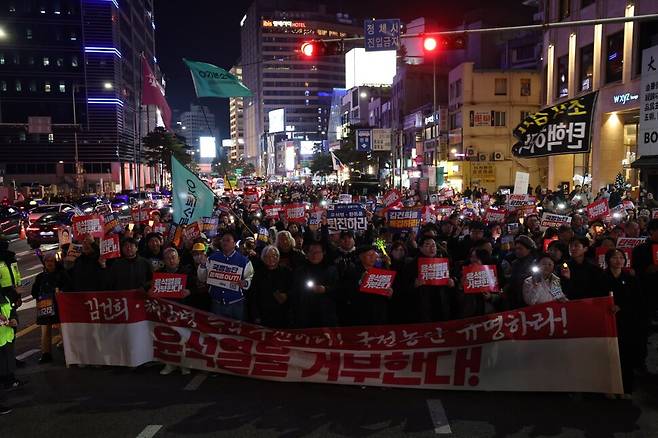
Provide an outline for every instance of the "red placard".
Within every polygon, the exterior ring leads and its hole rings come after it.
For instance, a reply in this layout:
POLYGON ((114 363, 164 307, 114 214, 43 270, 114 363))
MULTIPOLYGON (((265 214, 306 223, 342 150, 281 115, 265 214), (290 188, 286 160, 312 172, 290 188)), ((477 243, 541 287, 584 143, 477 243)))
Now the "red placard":
POLYGON ((607 264, 605 260, 605 255, 609 250, 608 248, 602 247, 597 247, 595 251, 595 255, 597 264, 603 269, 605 270, 607 268, 607 264))
POLYGON ((468 265, 463 268, 462 273, 462 282, 464 293, 469 294, 476 293, 499 292, 499 288, 497 278, 497 271, 495 265, 468 265))
POLYGON ((422 214, 421 219, 423 223, 436 223, 437 219, 436 211, 433 205, 427 205, 422 208, 422 214))
POLYGON ((425 285, 433 285, 440 286, 448 284, 449 276, 449 260, 446 258, 418 258, 418 278, 425 281, 425 285))
POLYGON ((87 215, 85 216, 73 216, 72 221, 73 232, 75 240, 81 240, 86 235, 90 235, 95 238, 102 238, 104 235, 103 216, 95 215, 87 215))
POLYGON ((658 244, 653 244, 652 247, 652 253, 653 263, 654 265, 658 265, 658 244))
POLYGON ((617 239, 616 247, 620 249, 622 249, 627 248, 632 249, 646 241, 646 238, 633 238, 621 237, 617 239))
POLYGON ((559 237, 555 236, 552 238, 543 240, 543 251, 546 253, 551 242, 558 240, 558 238, 559 237))
POLYGON ((121 256, 120 251, 119 235, 114 234, 100 240, 100 256, 105 259, 109 259, 118 258, 121 256))
POLYGON ((131 217, 133 222, 137 224, 147 224, 150 218, 149 215, 149 209, 143 208, 136 208, 138 209, 133 209, 131 212, 131 217))
POLYGON ((392 295, 389 290, 392 286, 396 273, 395 271, 384 270, 380 269, 372 268, 365 273, 359 287, 359 292, 381 295, 388 297, 392 295))
POLYGON ((184 294, 183 290, 185 289, 187 277, 185 274, 176 274, 157 272, 153 274, 153 286, 149 293, 150 297, 167 298, 183 298, 184 294))
POLYGON ((285 207, 285 212, 288 222, 295 223, 304 223, 306 220, 305 216, 306 210, 305 204, 297 203, 295 204, 287 204, 285 207))
POLYGON ((603 198, 590 204, 586 208, 588 219, 591 222, 607 217, 609 215, 609 211, 608 200, 605 198, 603 198))
POLYGON ((160 223, 153 225, 153 232, 161 234, 162 236, 166 238, 168 233, 168 228, 167 224, 160 223))
POLYGON ((184 230, 184 238, 189 241, 193 240, 201 236, 201 231, 198 222, 194 222, 192 223, 187 225, 184 230))
POLYGON ((279 219, 279 214, 283 209, 283 207, 279 206, 269 205, 271 206, 266 206, 263 208, 265 213, 265 217, 270 218, 279 219))
POLYGON ((506 210, 499 210, 491 208, 487 208, 485 215, 485 221, 489 223, 500 223, 500 224, 504 223, 506 215, 506 210))
POLYGON ((387 208, 397 204, 401 202, 402 196, 399 190, 395 189, 393 189, 386 193, 386 194, 382 200, 382 202, 385 208, 387 208))
POLYGON ((244 198, 247 205, 256 204, 259 202, 259 195, 257 190, 246 190, 244 194, 244 198))
POLYGON ((658 209, 652 209, 651 211, 651 215, 652 219, 658 219, 658 209))

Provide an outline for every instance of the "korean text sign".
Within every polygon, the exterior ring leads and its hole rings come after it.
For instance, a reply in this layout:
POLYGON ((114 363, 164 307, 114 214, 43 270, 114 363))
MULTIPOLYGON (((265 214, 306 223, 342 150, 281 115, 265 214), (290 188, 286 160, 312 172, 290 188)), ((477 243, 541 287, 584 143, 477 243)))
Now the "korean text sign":
POLYGON ((74 216, 72 219, 72 223, 74 238, 79 241, 86 235, 89 235, 95 238, 101 238, 105 235, 102 216, 96 215, 87 215, 85 216, 74 216))
POLYGON ((424 285, 440 286, 447 285, 449 280, 449 260, 446 258, 426 258, 422 257, 418 259, 418 278, 426 283, 424 285))
POLYGON ((388 227, 392 229, 405 230, 417 230, 421 223, 422 215, 422 210, 418 208, 414 208, 410 209, 390 210, 386 212, 388 227))
POLYGON ((345 230, 360 231, 366 230, 368 225, 365 210, 361 204, 333 204, 327 208, 327 221, 330 231, 341 231, 345 230))
POLYGON ((187 276, 184 274, 166 273, 162 272, 157 272, 153 274, 153 287, 150 292, 150 296, 162 298, 183 298, 184 294, 184 290, 186 286, 187 276))
POLYGON ((496 265, 468 265, 463 268, 462 273, 462 282, 464 293, 474 293, 499 292, 497 277, 496 265))
POLYGON ((114 234, 100 240, 100 254, 104 259, 108 259, 119 258, 121 255, 120 251, 120 247, 119 236, 114 234))
POLYGON ((359 292, 388 296, 387 297, 391 295, 390 290, 396 275, 396 271, 383 270, 381 269, 371 268, 364 274, 359 286, 359 292))
POLYGON ((590 204, 586 208, 587 215, 590 222, 602 219, 608 216, 609 214, 608 200, 605 198, 603 198, 590 204))

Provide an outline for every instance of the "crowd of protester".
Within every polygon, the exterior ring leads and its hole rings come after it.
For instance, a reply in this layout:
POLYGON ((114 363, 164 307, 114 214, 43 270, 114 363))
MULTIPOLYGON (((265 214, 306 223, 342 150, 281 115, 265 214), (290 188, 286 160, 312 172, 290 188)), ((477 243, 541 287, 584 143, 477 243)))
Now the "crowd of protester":
MULTIPOLYGON (((31 290, 39 309, 51 309, 40 313, 36 322, 42 326, 42 363, 52 361, 51 347, 52 327, 58 323, 55 292, 143 289, 149 290, 154 272, 186 274, 187 280, 182 303, 209 312, 274 328, 297 328, 437 322, 488 314, 541 303, 607 296, 613 291, 625 394, 633 392, 633 374, 646 371, 647 343, 651 319, 656 317, 658 268, 653 262, 651 246, 658 243, 658 221, 639 214, 640 206, 653 207, 651 196, 626 211, 620 220, 589 223, 581 209, 596 198, 579 186, 569 194, 536 190, 537 204, 547 212, 560 208, 562 214, 571 214, 571 224, 553 228, 541 228, 539 214, 523 216, 510 210, 503 223, 486 223, 478 214, 468 217, 457 210, 415 230, 401 231, 390 229, 379 208, 367 212, 368 228, 363 233, 352 230, 330 231, 325 214, 317 226, 286 222, 285 217, 266 218, 264 206, 300 202, 321 205, 338 200, 339 188, 281 185, 267 188, 257 205, 247 205, 241 197, 225 198, 214 212, 219 219, 214 238, 175 239, 152 231, 161 223, 171 222, 171 215, 155 211, 148 224, 126 226, 121 235, 121 258, 106 260, 100 256, 98 239, 83 237, 81 254, 75 259, 68 256, 69 245, 63 245, 60 252, 42 255, 44 270, 36 278, 31 290), (500 290, 492 293, 464 294, 460 271, 467 265, 496 265, 500 290), (359 282, 365 272, 376 266, 397 272, 390 296, 359 293, 359 282), (446 286, 430 286, 418 277, 419 258, 442 257, 450 259, 450 278, 446 286), (225 286, 207 285, 208 262, 217 261, 240 268, 241 282, 225 286), (632 268, 627 268, 626 253, 615 248, 619 237, 646 237, 646 241, 632 250, 632 268), (605 271, 594 258, 599 247, 605 248, 605 271)), ((20 298, 11 282, 0 288, 0 372, 5 386, 15 385, 12 335, 20 298)), ((504 195, 471 189, 443 201, 446 206, 462 207, 462 196, 486 206, 505 205, 504 195)), ((408 207, 426 204, 411 192, 404 191, 403 204, 408 207)), ((5 242, 0 242, 0 258, 8 266, 15 264, 5 242)), ((161 371, 165 375, 176 369, 168 365, 161 371)), ((375 198, 354 199, 365 204, 375 198)), ((618 204, 628 197, 619 195, 618 204)))

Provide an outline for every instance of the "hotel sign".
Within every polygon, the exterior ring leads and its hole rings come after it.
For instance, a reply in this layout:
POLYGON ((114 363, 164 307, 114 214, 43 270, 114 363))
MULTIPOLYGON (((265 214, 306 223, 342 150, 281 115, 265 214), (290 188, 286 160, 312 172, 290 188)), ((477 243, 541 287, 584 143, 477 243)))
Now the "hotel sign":
POLYGON ((306 28, 306 23, 304 22, 284 20, 262 20, 262 27, 278 27, 299 28, 306 28))

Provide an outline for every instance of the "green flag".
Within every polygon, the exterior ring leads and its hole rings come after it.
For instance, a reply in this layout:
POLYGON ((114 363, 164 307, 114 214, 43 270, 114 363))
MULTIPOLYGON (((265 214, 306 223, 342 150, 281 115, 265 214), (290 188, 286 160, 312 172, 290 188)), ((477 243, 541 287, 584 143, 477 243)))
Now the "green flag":
POLYGON ((190 224, 203 217, 211 217, 213 212, 214 196, 213 191, 196 175, 172 156, 172 182, 173 188, 172 192, 173 212, 173 217, 174 223, 184 225, 190 224))
POLYGON ((186 64, 190 68, 197 97, 218 97, 222 98, 231 97, 250 97, 254 94, 232 74, 216 66, 211 64, 183 59, 186 64))

